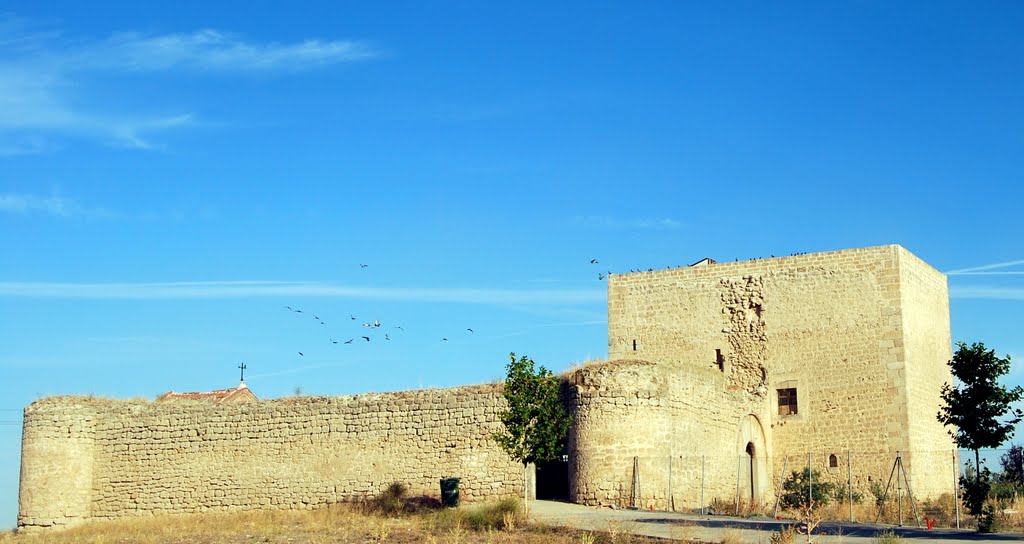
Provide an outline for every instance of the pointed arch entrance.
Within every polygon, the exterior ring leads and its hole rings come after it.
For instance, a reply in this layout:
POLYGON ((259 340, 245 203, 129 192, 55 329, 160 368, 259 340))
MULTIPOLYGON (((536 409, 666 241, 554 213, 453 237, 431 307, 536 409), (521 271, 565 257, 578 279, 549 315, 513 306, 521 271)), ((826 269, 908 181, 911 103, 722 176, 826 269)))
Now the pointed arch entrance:
POLYGON ((748 414, 740 419, 737 441, 737 448, 739 477, 738 481, 740 498, 747 503, 758 504, 763 502, 768 486, 767 451, 764 431, 758 418, 752 414, 748 414))

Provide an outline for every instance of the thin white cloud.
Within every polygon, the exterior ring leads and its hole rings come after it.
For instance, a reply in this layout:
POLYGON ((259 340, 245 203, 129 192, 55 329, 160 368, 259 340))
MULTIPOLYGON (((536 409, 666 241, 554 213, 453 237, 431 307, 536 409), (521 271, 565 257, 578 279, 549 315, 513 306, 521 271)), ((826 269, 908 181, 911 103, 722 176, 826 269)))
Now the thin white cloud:
POLYGON ((213 29, 182 33, 150 34, 123 32, 104 38, 69 38, 56 31, 38 31, 25 19, 0 16, 0 156, 40 153, 57 149, 54 140, 73 138, 94 140, 110 146, 138 149, 156 149, 151 140, 152 135, 198 124, 198 115, 188 111, 168 112, 103 111, 87 105, 104 92, 97 82, 110 79, 84 77, 90 74, 116 74, 137 77, 156 72, 188 72, 230 74, 256 73, 269 74, 317 69, 328 65, 371 59, 380 55, 378 50, 361 41, 309 39, 292 43, 248 41, 237 35, 213 29))
POLYGON ((618 218, 607 216, 577 216, 572 219, 572 223, 577 225, 612 229, 665 230, 671 230, 683 227, 682 223, 674 219, 668 218, 618 218))
POLYGON ((114 299, 137 300, 160 299, 207 299, 273 297, 331 297, 335 298, 481 304, 562 304, 603 302, 606 298, 604 289, 522 290, 491 288, 419 288, 350 286, 321 282, 275 281, 211 281, 205 282, 121 283, 0 282, 0 297, 87 299, 114 299))
POLYGON ((980 299, 1003 300, 1015 300, 1024 301, 1024 288, 1018 287, 982 286, 954 286, 950 288, 950 297, 961 299, 980 299))
POLYGON ((29 194, 8 193, 4 194, 0 193, 0 213, 7 213, 24 215, 38 213, 67 217, 78 216, 90 216, 95 217, 111 215, 104 210, 96 208, 88 208, 73 200, 56 195, 44 196, 29 194))
POLYGON ((1018 260, 1006 262, 996 263, 979 266, 947 271, 946 275, 1011 275, 1024 274, 1024 271, 992 271, 995 269, 1005 268, 1020 265, 1024 265, 1024 260, 1018 260))
POLYGON ((237 35, 213 29, 203 29, 196 32, 152 35, 129 32, 116 34, 105 40, 82 48, 72 54, 78 67, 114 71, 162 71, 180 69, 204 71, 239 72, 299 71, 337 63, 367 60, 380 56, 380 52, 364 42, 350 40, 332 41, 309 39, 295 43, 265 43, 247 42, 237 35))

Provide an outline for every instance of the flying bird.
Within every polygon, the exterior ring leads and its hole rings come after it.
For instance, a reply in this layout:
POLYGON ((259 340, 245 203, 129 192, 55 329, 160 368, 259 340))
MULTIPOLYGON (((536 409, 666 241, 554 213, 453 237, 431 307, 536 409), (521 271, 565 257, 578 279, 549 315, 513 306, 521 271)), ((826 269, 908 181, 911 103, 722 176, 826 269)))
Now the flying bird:
POLYGON ((403 328, 400 326, 394 326, 393 328, 400 330, 404 332, 404 328, 403 328))
POLYGON ((448 340, 445 336, 445 338, 442 338, 441 341, 444 342, 448 342, 448 340))
POLYGON ((356 320, 356 317, 350 313, 350 319, 352 320, 356 320))
POLYGON ((353 343, 354 339, 350 339, 346 341, 345 340, 344 344, 349 344, 353 343))
POLYGON ((390 339, 388 335, 389 334, 385 334, 385 340, 389 341, 390 339))
POLYGON ((336 340, 335 340, 332 338, 330 340, 333 344, 337 344, 340 342, 336 340))
POLYGON ((362 336, 361 338, 362 338, 368 342, 370 342, 370 337, 366 336, 362 336))
POLYGON ((304 354, 300 351, 297 353, 301 356, 304 356, 304 354))
POLYGON ((360 264, 359 266, 364 269, 368 267, 368 264, 360 264))
POLYGON ((467 328, 466 330, 471 333, 472 333, 476 332, 471 328, 467 328))
POLYGON ((373 327, 375 328, 379 328, 381 325, 379 321, 375 319, 374 324, 373 322, 373 327))
POLYGON ((590 264, 597 264, 600 262, 596 259, 591 259, 590 262, 590 264))
POLYGON ((365 327, 370 327, 371 325, 371 324, 367 322, 368 323, 363 323, 362 326, 365 327))
POLYGON ((605 279, 605 276, 603 274, 599 273, 598 277, 599 281, 605 279))
POLYGON ((302 310, 298 309, 295 309, 290 306, 286 306, 287 309, 293 312, 298 313, 302 313, 302 310))

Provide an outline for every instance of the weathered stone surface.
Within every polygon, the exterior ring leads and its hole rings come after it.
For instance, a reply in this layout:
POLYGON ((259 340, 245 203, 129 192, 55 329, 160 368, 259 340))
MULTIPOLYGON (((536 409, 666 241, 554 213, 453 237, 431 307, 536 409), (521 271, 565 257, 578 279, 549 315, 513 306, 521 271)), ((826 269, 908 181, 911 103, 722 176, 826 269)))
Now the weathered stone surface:
POLYGON ((936 419, 941 384, 953 381, 946 364, 951 355, 946 277, 898 245, 626 274, 614 274, 608 278, 609 358, 651 361, 577 371, 573 379, 580 385, 574 401, 580 421, 573 433, 575 479, 571 483, 572 500, 586 504, 633 501, 633 456, 640 465, 642 506, 700 506, 699 481, 704 480, 704 504, 712 497, 740 497, 769 502, 777 476, 788 456, 790 471, 806 466, 807 452, 812 452, 812 463, 837 481, 845 482, 846 470, 828 469, 830 455, 846 464, 848 451, 857 452, 855 486, 866 493, 869 479, 885 482, 897 451, 902 452, 912 486, 923 494, 946 488, 954 470, 954 443, 936 419), (778 388, 798 389, 798 414, 778 415, 778 388), (672 501, 667 492, 670 457, 673 469, 672 501), (656 403, 645 395, 658 382, 656 403), (753 444, 753 463, 744 450, 753 444), (703 463, 706 475, 695 474, 703 463))
POLYGON ((505 405, 497 385, 454 388, 338 397, 305 397, 228 405, 181 401, 170 403, 96 400, 85 397, 53 397, 36 401, 25 410, 19 527, 63 526, 87 519, 164 513, 263 508, 300 508, 373 496, 395 481, 405 483, 413 494, 439 495, 438 478, 460 476, 462 500, 472 501, 522 493, 522 465, 512 462, 489 437, 501 427, 496 413, 505 405))

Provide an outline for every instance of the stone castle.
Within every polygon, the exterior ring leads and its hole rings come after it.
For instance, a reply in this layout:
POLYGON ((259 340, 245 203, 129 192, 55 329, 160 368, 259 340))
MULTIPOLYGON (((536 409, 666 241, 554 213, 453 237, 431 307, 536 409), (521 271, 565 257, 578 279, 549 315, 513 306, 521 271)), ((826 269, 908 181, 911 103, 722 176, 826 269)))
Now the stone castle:
MULTIPOLYGON (((854 488, 864 492, 871 482, 886 482, 898 451, 917 495, 930 494, 952 480, 957 464, 954 443, 936 419, 941 384, 953 381, 945 362, 952 358, 946 277, 901 247, 892 245, 731 263, 706 260, 686 268, 612 275, 608 279, 609 362, 589 364, 566 374, 565 401, 576 418, 567 443, 565 472, 543 467, 537 471, 537 491, 553 476, 568 480, 564 498, 580 503, 662 508, 698 508, 715 499, 771 504, 783 472, 811 465, 833 480, 845 483, 849 472, 854 488)), ((239 403, 114 401, 77 397, 50 397, 25 408, 18 524, 21 529, 64 526, 87 520, 165 513, 266 508, 307 508, 373 496, 395 481, 407 484, 412 493, 438 496, 438 477, 460 476, 462 499, 470 501, 523 494, 522 467, 509 459, 489 437, 502 427, 497 417, 504 404, 499 384, 352 396, 295 398, 239 403)))

